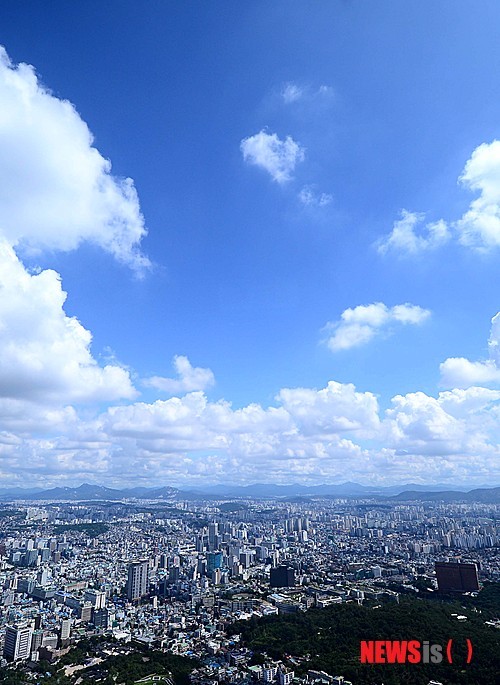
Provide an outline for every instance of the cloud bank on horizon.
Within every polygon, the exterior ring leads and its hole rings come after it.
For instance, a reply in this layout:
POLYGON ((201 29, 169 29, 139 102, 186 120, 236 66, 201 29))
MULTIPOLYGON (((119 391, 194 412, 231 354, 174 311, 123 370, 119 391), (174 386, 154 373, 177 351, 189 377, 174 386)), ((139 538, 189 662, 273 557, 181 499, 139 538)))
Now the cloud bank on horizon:
MULTIPOLYGON (((155 374, 139 381, 127 367, 114 362, 101 366, 92 352, 92 333, 64 310, 66 297, 59 273, 51 269, 28 270, 21 260, 25 251, 70 251, 88 241, 140 274, 150 265, 140 248, 146 230, 133 180, 113 177, 110 163, 95 149, 89 129, 72 104, 55 96, 39 82, 32 66, 12 64, 4 50, 0 51, 0 97, 3 109, 0 118, 0 345, 0 479, 13 485, 100 482, 112 484, 141 483, 223 482, 248 483, 256 480, 317 482, 351 480, 381 484, 407 481, 484 483, 499 479, 500 395, 500 313, 493 317, 487 361, 448 357, 440 366, 442 391, 434 397, 420 390, 394 396, 385 410, 376 393, 330 379, 323 387, 283 387, 268 406, 251 402, 237 409, 226 399, 212 399, 205 393, 215 386, 215 375, 209 367, 193 366, 186 354, 174 357, 175 378, 155 374), (140 400, 138 387, 170 396, 166 399, 140 400)), ((428 224, 421 235, 415 230, 424 218, 406 212, 378 249, 388 256, 393 251, 416 253, 443 245, 454 238, 466 246, 487 250, 500 244, 500 143, 479 146, 465 166, 462 182, 480 194, 459 222, 428 224)), ((366 305, 353 304, 325 327, 330 351, 354 354, 373 340, 397 336, 400 327, 431 325, 436 315, 417 304, 388 305, 379 301, 366 305)), ((287 185, 306 151, 291 135, 282 139, 264 130, 241 141, 243 160, 266 171, 278 185, 287 185)), ((281 93, 286 105, 303 98, 303 91, 289 82, 281 93)), ((301 199, 304 204, 329 204, 331 196, 315 196, 309 188, 301 199)))

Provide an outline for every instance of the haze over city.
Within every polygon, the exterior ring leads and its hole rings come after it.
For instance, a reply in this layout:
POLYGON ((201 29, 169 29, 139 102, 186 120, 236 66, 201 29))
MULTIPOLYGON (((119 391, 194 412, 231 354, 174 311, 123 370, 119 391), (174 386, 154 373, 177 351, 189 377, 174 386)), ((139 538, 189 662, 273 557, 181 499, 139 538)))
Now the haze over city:
POLYGON ((498 298, 500 231, 500 57, 497 30, 500 8, 497 2, 451 4, 444 2, 314 3, 283 2, 267 3, 12 3, 0 5, 0 479, 2 487, 43 488, 91 483, 110 487, 344 483, 381 486, 409 484, 480 487, 499 485, 500 315, 498 298))

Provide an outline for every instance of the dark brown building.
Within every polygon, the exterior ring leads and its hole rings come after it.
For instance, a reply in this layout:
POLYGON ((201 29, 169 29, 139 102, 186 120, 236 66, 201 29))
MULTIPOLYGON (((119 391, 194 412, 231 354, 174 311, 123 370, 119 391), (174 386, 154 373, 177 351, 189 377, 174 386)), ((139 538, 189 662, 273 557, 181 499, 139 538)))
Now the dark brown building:
POLYGON ((283 566, 279 566, 271 569, 270 574, 270 586, 278 588, 281 587, 291 587, 295 586, 295 573, 294 569, 283 566))
POLYGON ((477 565, 473 563, 447 562, 435 562, 435 569, 439 590, 445 592, 467 592, 479 590, 478 573, 477 565))

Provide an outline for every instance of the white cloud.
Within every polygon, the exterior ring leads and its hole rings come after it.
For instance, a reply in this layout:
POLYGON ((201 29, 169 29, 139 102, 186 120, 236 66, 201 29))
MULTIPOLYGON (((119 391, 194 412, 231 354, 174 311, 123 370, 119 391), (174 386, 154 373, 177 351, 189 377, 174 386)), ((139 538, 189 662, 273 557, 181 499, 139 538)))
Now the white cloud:
MULTIPOLYGON (((457 455, 475 462, 477 457, 481 455, 493 466, 500 453, 498 443, 499 434, 498 417, 500 393, 481 388, 471 388, 467 390, 456 390, 439 394, 437 398, 431 397, 422 392, 410 393, 404 396, 398 395, 392 399, 393 407, 386 412, 380 436, 389 447, 397 449, 400 454, 407 453, 424 456, 435 457, 457 455)), ((469 465, 469 476, 477 477, 475 466, 469 465)))
POLYGON ((500 383, 500 370, 492 360, 481 362, 472 362, 465 358, 448 358, 440 365, 441 383, 442 387, 449 387, 466 388, 478 384, 500 383))
POLYGON ((491 322, 490 337, 489 336, 488 346, 490 357, 495 363, 495 364, 500 365, 500 311, 492 318, 491 322))
POLYGON ((333 196, 329 194, 325 193, 318 194, 315 192, 313 187, 309 185, 310 186, 304 186, 300 191, 298 195, 299 201, 304 205, 308 207, 322 207, 326 206, 332 202, 333 196))
POLYGON ((326 345, 334 352, 363 345, 382 332, 390 331, 392 324, 422 324, 430 315, 430 311, 408 303, 395 306, 391 308, 380 302, 367 305, 360 305, 354 308, 348 308, 342 313, 339 322, 329 322, 324 329, 327 333, 326 345))
POLYGON ((334 93, 334 89, 330 86, 324 84, 315 89, 307 85, 299 85, 294 82, 290 81, 283 84, 280 93, 283 102, 287 105, 295 103, 299 101, 303 101, 320 105, 321 100, 323 101, 323 105, 333 97, 334 93))
POLYGON ((395 396, 390 409, 381 415, 375 394, 356 390, 355 386, 330 381, 325 388, 286 388, 277 393, 277 406, 264 407, 254 403, 235 410, 227 401, 210 402, 201 391, 150 403, 141 402, 109 408, 94 420, 79 420, 73 412, 53 412, 53 417, 42 416, 28 424, 22 417, 22 407, 0 405, 0 421, 11 416, 10 428, 0 432, 0 459, 3 482, 14 482, 21 477, 32 482, 43 475, 46 483, 91 480, 112 483, 173 484, 177 483, 250 482, 265 480, 269 482, 352 480, 383 484, 406 480, 481 483, 499 477, 500 391, 475 388, 440 393, 436 399, 421 392, 395 396), (35 437, 35 431, 44 432, 52 419, 58 437, 35 437))
POLYGON ((43 402, 38 398, 34 400, 21 398, 17 399, 0 397, 0 424, 3 436, 7 431, 16 444, 21 444, 23 440, 33 435, 48 434, 64 434, 68 431, 72 432, 77 429, 79 422, 78 414, 73 406, 54 406, 48 401, 43 402))
POLYGON ((377 249, 379 253, 384 254, 391 251, 392 252, 407 254, 416 254, 425 251, 434 249, 444 244, 450 240, 451 236, 450 232, 445 222, 441 220, 434 223, 428 223, 422 226, 424 219, 424 215, 410 212, 406 210, 402 210, 400 219, 394 223, 392 232, 387 236, 377 242, 377 249))
POLYGON ((437 399, 428 396, 421 391, 403 396, 399 395, 392 399, 393 408, 387 411, 386 425, 389 429, 388 438, 389 445, 407 449, 436 453, 447 453, 451 450, 455 452, 457 441, 463 438, 463 432, 458 421, 444 410, 437 399))
POLYGON ((303 97, 304 93, 304 89, 296 84, 292 82, 288 82, 283 85, 281 92, 281 95, 286 105, 295 102, 299 100, 303 97))
POLYGON ((345 468, 350 458, 366 461, 366 453, 350 439, 354 435, 362 437, 375 434, 379 425, 377 400, 373 394, 358 392, 352 385, 330 382, 327 387, 319 390, 304 388, 282 389, 276 398, 279 406, 265 408, 255 403, 235 410, 225 401, 209 402, 202 392, 193 392, 181 398, 109 408, 98 420, 101 433, 122 451, 127 450, 135 461, 135 468, 141 470, 143 461, 149 464, 153 459, 159 468, 172 468, 179 463, 184 478, 186 468, 196 478, 198 474, 208 475, 214 480, 238 481, 258 478, 264 468, 269 479, 276 477, 289 479, 291 475, 314 477, 345 468))
POLYGON ((479 191, 479 197, 471 203, 469 209, 455 225, 459 235, 459 239, 462 244, 483 250, 486 250, 500 246, 500 141, 496 140, 489 144, 484 143, 476 148, 467 162, 459 180, 466 187, 474 191, 479 191))
POLYGON ((500 384, 500 311, 492 318, 491 323, 490 337, 488 343, 490 359, 483 361, 471 361, 462 357, 447 358, 440 366, 441 380, 440 380, 442 387, 450 387, 465 388, 479 384, 500 384))
POLYGON ((265 408, 255 403, 235 410, 226 401, 209 402, 202 392, 193 392, 181 398, 110 408, 84 435, 95 433, 109 442, 108 459, 111 468, 157 481, 160 477, 186 480, 187 474, 195 481, 246 482, 261 480, 264 471, 267 481, 288 482, 293 478, 315 482, 324 479, 359 479, 364 482, 392 482, 396 479, 455 480, 462 482, 468 477, 484 480, 484 473, 498 473, 498 449, 500 392, 479 388, 441 393, 436 399, 420 392, 394 398, 390 409, 380 418, 377 399, 372 393, 357 391, 353 385, 331 382, 324 388, 285 388, 276 397, 279 406, 265 408), (368 449, 361 446, 360 441, 374 445, 368 449))
POLYGON ((149 261, 140 251, 139 245, 146 232, 133 180, 117 178, 111 174, 111 165, 92 144, 94 139, 87 126, 70 102, 57 98, 40 84, 32 67, 25 64, 13 65, 0 45, 0 100, 2 104, 0 116, 0 232, 13 246, 20 245, 33 249, 73 250, 86 240, 108 251, 118 260, 129 265, 138 272, 149 266, 149 261))
POLYGON ((288 135, 283 141, 275 133, 269 134, 264 129, 260 132, 241 141, 240 147, 244 160, 251 164, 258 166, 266 170, 271 176, 273 180, 281 184, 290 181, 297 163, 304 160, 305 149, 288 135))
POLYGON ((55 271, 45 270, 33 275, 28 273, 8 244, 4 240, 0 244, 0 397, 54 403, 111 400, 122 398, 133 398, 136 394, 127 371, 116 365, 99 366, 90 353, 91 335, 75 317, 68 317, 64 311, 65 293, 62 289, 59 275, 55 271))
POLYGON ((483 411, 500 399, 500 391, 479 387, 470 387, 466 389, 455 388, 452 390, 439 393, 439 401, 441 406, 451 415, 457 418, 466 418, 483 411))
POLYGON ((186 356, 176 355, 173 361, 174 367, 179 377, 177 379, 154 376, 144 381, 144 384, 170 394, 181 394, 194 391, 205 390, 213 386, 215 382, 214 374, 209 368, 193 367, 186 356))
POLYGON ((378 426, 378 403, 374 394, 367 392, 363 393, 357 392, 352 384, 346 384, 330 381, 324 389, 319 390, 306 388, 283 389, 277 394, 277 399, 299 427, 302 432, 308 435, 313 434, 336 434, 348 431, 372 430, 378 426))
POLYGON ((453 222, 441 220, 434 223, 424 224, 425 215, 403 210, 401 218, 395 222, 390 234, 377 241, 376 246, 379 253, 384 254, 390 251, 402 254, 416 254, 439 247, 453 239, 465 246, 484 252, 500 247, 500 140, 495 140, 490 143, 483 143, 476 148, 467 162, 459 179, 460 183, 469 190, 479 192, 479 196, 471 202, 468 209, 459 220, 453 222))

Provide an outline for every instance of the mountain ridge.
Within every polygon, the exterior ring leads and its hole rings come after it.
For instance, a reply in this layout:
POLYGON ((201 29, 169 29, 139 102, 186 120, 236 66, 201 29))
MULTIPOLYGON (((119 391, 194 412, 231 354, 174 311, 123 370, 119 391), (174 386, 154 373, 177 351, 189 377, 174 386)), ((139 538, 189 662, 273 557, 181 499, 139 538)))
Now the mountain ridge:
POLYGON ((153 487, 111 488, 96 484, 84 483, 77 487, 62 486, 43 490, 37 489, 24 491, 18 488, 0 490, 0 500, 46 501, 121 500, 179 500, 203 498, 220 499, 308 497, 373 498, 389 500, 462 501, 497 502, 500 497, 500 487, 482 487, 476 488, 454 487, 439 485, 406 484, 374 487, 352 482, 338 484, 307 486, 298 484, 286 485, 279 485, 260 483, 244 486, 215 485, 204 488, 190 488, 185 490, 170 486, 153 487))

